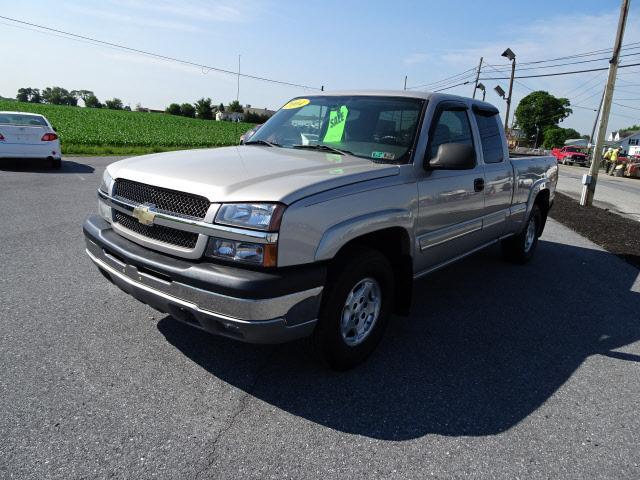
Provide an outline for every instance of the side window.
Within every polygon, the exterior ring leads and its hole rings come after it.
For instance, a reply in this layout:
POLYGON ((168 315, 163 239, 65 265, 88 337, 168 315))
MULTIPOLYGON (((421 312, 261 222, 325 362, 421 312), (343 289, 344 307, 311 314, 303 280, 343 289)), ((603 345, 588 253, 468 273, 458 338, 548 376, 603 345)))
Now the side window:
POLYGON ((429 158, 434 158, 437 154, 438 149, 440 145, 448 143, 461 143, 473 146, 473 140, 469 121, 466 111, 460 110, 443 110, 439 115, 434 128, 430 142, 429 151, 429 158))
POLYGON ((480 135, 480 139, 482 147, 484 161, 486 164, 493 163, 499 163, 503 161, 503 143, 497 122, 498 116, 496 115, 485 115, 476 112, 475 115, 480 135))

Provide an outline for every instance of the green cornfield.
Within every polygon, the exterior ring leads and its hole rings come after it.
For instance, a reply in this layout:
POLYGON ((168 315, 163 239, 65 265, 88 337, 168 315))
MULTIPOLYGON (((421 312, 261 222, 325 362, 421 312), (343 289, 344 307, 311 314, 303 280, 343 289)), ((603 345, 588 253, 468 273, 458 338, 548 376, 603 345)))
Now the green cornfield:
POLYGON ((157 151, 174 149, 223 146, 237 144, 241 135, 251 128, 254 124, 210 121, 176 116, 160 113, 136 112, 26 103, 8 100, 0 100, 0 111, 21 111, 42 114, 51 122, 60 137, 63 153, 107 153, 157 151))

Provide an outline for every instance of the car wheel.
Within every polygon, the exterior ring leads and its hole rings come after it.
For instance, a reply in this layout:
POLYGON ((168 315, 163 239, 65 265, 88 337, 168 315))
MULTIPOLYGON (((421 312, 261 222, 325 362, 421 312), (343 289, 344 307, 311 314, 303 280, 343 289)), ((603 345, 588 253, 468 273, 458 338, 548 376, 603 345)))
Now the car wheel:
POLYGON ((502 241, 502 249, 504 257, 508 260, 520 264, 526 264, 533 256, 537 247, 539 236, 543 226, 542 212, 538 206, 534 205, 528 220, 523 230, 520 234, 510 237, 502 241))
POLYGON ((392 268, 386 257, 376 250, 364 248, 348 256, 344 255, 334 263, 342 266, 330 274, 325 289, 318 323, 312 338, 314 349, 321 360, 336 370, 346 370, 354 367, 366 359, 375 349, 382 337, 390 316, 394 298, 394 278, 392 268), (348 258, 345 263, 341 262, 348 258))

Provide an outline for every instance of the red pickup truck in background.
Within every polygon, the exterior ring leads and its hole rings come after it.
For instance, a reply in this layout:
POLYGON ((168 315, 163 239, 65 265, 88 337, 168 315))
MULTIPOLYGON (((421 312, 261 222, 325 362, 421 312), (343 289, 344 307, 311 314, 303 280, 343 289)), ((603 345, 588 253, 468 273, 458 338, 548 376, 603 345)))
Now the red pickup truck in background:
POLYGON ((552 154, 558 161, 564 165, 568 164, 571 165, 578 164, 582 166, 588 166, 589 160, 587 156, 580 148, 571 146, 567 146, 560 148, 552 148, 552 154))

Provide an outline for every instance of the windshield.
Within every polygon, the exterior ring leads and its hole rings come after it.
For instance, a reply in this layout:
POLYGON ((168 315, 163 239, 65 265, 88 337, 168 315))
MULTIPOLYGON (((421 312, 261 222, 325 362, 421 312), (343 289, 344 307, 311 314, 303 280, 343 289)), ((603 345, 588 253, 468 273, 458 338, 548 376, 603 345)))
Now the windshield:
POLYGON ((31 115, 16 114, 0 113, 0 124, 6 125, 27 126, 47 126, 47 124, 43 117, 39 116, 31 115))
POLYGON ((569 147, 565 149, 567 150, 565 151, 572 152, 582 153, 580 149, 578 148, 573 147, 569 147))
POLYGON ((414 142, 424 100, 411 98, 372 96, 317 96, 293 99, 283 107, 252 136, 249 143, 268 144, 288 148, 305 148, 347 153, 377 161, 400 163, 407 162, 414 142))

